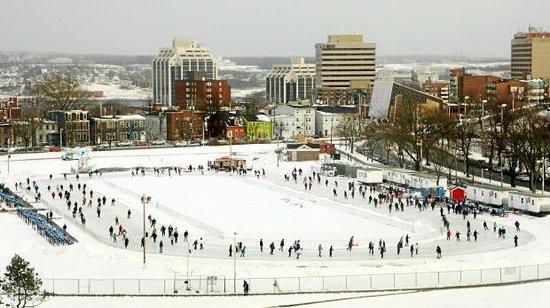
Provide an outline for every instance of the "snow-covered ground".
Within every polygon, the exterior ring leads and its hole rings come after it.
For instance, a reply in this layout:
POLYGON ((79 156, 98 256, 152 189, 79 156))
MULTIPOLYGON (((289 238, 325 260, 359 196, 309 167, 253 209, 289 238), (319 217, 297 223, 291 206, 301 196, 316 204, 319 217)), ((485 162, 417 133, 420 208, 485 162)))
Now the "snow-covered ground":
POLYGON ((131 89, 122 89, 119 85, 115 84, 102 84, 95 83, 91 84, 88 84, 84 86, 86 90, 91 91, 102 91, 105 99, 118 99, 122 98, 127 99, 145 99, 151 96, 151 92, 150 89, 135 88, 131 89))
MULTIPOLYGON (((402 272, 460 270, 550 263, 550 244, 545 238, 550 230, 550 219, 511 214, 506 219, 480 214, 477 218, 448 214, 452 230, 462 232, 462 241, 446 241, 440 230, 439 209, 420 212, 414 207, 406 208, 404 212, 388 212, 387 203, 376 208, 358 195, 346 199, 342 196, 350 178, 330 178, 327 187, 323 176, 320 183, 314 182, 311 190, 304 190, 302 175, 296 183, 284 180, 284 174, 290 174, 293 168, 302 168, 308 176, 320 163, 299 163, 283 162, 277 168, 274 153, 275 144, 234 146, 233 150, 257 170, 265 169, 267 175, 256 178, 252 173, 244 176, 206 171, 204 175, 197 171, 180 175, 155 175, 149 170, 145 176, 132 177, 129 171, 90 177, 82 175, 80 181, 95 191, 93 207, 82 207, 88 221, 85 226, 71 216, 63 201, 49 196, 45 186, 77 184, 73 174, 64 179, 61 175, 76 167, 76 161, 61 161, 59 153, 14 154, 10 162, 10 174, 6 174, 6 156, 0 158, 0 177, 9 187, 28 178, 36 180, 47 202, 35 206, 54 210, 54 218, 60 225, 67 224, 69 232, 79 241, 72 246, 52 246, 12 213, 0 213, 0 231, 3 235, 0 267, 4 267, 15 252, 30 260, 43 278, 166 279, 186 272, 186 245, 182 241, 172 246, 165 236, 165 251, 160 255, 157 244, 148 239, 148 265, 143 267, 139 245, 141 204, 136 196, 147 192, 160 206, 152 206, 147 210, 161 224, 179 227, 180 238, 187 229, 191 240, 203 238, 206 249, 191 252, 189 264, 191 275, 213 275, 233 277, 233 259, 228 257, 227 248, 233 241, 233 231, 247 247, 247 256, 237 261, 239 278, 327 275, 349 275, 402 272), (113 243, 108 234, 108 228, 116 217, 120 219, 130 238, 130 245, 126 250, 120 241, 113 243), (407 246, 403 254, 397 256, 395 249, 396 239, 407 234, 420 246, 420 255, 410 258, 407 246), (377 246, 379 238, 387 241, 388 253, 382 260, 377 254, 369 256, 366 245, 373 240, 377 246), (304 247, 303 256, 298 260, 286 256, 286 247, 296 239, 301 239, 304 247), (267 245, 284 237, 286 241, 285 250, 269 257, 267 245), (465 240, 467 219, 480 234, 477 242, 465 240), (513 225, 516 220, 521 222, 520 247, 514 249, 512 238, 515 232, 513 225), (104 195, 109 200, 102 210, 101 218, 96 217, 96 197, 104 195), (493 222, 508 229, 507 239, 500 239, 492 231, 493 222), (353 234, 357 245, 351 253, 345 250, 348 238, 353 234), (442 246, 444 259, 434 259, 435 245, 442 246), (329 244, 335 246, 334 258, 327 258, 329 244), (323 257, 316 256, 318 243, 324 246, 323 257), (264 238, 264 253, 259 251, 258 240, 264 238), (484 219, 492 229, 485 232, 481 226, 484 219), (333 196, 334 181, 338 181, 337 196, 333 196), (221 230, 221 235, 211 236, 213 230, 221 230), (116 198, 116 206, 110 206, 110 198, 116 198), (132 210, 132 218, 125 217, 128 209, 132 210), (55 178, 49 183, 49 173, 55 178)), ((94 168, 182 166, 203 164, 229 152, 229 147, 196 147, 189 148, 130 150, 91 153, 90 163, 94 168)), ((432 293, 408 294, 326 303, 337 305, 361 305, 367 301, 382 305, 395 296, 410 302, 407 296, 423 299, 418 303, 427 303, 432 293)), ((287 299, 276 297, 249 297, 244 303, 253 306, 265 306, 287 303, 287 299)), ((197 299, 166 299, 166 301, 151 300, 151 306, 169 305, 175 301, 191 304, 197 299)), ((454 298, 478 291, 456 290, 433 293, 450 292, 448 298, 454 298)), ((45 305, 69 306, 73 299, 55 299, 45 305)), ((70 200, 81 204, 81 193, 75 187, 70 200)), ((199 306, 215 305, 219 298, 200 301, 199 306)), ((502 287, 490 292, 493 297, 498 293, 512 287, 502 287)), ((288 297, 288 302, 303 301, 304 297, 288 297)), ((31 194, 21 193, 30 200, 31 194)), ((231 306, 231 298, 224 305, 231 306)), ((319 298, 312 295, 312 301, 319 298)))

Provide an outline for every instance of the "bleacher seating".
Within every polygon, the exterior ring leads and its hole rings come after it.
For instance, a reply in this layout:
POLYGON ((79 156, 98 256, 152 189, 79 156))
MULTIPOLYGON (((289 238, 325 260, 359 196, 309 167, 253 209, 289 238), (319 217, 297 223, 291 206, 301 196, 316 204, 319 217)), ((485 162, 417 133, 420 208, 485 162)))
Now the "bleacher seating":
POLYGON ((19 216, 26 222, 34 227, 40 235, 44 236, 52 245, 68 245, 72 244, 76 241, 73 237, 51 220, 42 214, 38 214, 34 208, 26 201, 13 193, 7 189, 2 187, 0 190, 0 197, 8 206, 16 208, 19 216))

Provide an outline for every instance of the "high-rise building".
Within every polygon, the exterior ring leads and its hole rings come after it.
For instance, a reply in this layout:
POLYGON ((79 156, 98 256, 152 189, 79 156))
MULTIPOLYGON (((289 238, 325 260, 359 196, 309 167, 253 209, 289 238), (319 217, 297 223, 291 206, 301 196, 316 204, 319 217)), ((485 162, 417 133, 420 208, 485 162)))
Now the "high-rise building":
POLYGON ((343 104, 348 103, 350 92, 372 88, 375 78, 375 74, 376 44, 364 42, 363 34, 346 34, 344 35, 329 35, 326 43, 320 43, 316 44, 316 96, 317 100, 330 104, 343 104))
POLYGON ((159 53, 153 60, 152 80, 153 90, 153 103, 158 103, 167 107, 171 107, 173 103, 174 88, 173 83, 174 80, 183 80, 186 76, 188 72, 193 72, 200 71, 205 73, 207 79, 218 80, 218 68, 216 59, 208 48, 202 46, 194 39, 185 39, 175 38, 172 43, 172 48, 162 48, 159 53))
POLYGON ((524 79, 539 78, 550 79, 550 32, 546 32, 539 28, 534 27, 530 27, 528 32, 522 32, 515 34, 513 39, 511 41, 511 77, 515 79, 524 79))
POLYGON ((304 58, 293 58, 291 64, 281 64, 273 65, 266 78, 266 99, 271 102, 287 104, 289 102, 310 99, 315 86, 315 64, 309 64, 305 62, 304 58))

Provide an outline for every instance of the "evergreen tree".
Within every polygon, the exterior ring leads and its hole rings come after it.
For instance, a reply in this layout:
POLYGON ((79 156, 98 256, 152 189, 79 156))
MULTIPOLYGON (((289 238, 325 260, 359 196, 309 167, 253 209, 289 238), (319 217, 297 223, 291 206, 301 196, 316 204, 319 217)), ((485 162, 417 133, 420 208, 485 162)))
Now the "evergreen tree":
POLYGON ((16 254, 11 260, 10 264, 6 267, 6 271, 2 280, 0 280, 0 288, 12 306, 19 308, 28 307, 34 307, 40 305, 46 297, 46 293, 41 290, 42 282, 37 273, 35 273, 34 268, 30 266, 29 262, 25 260, 20 256, 16 254))

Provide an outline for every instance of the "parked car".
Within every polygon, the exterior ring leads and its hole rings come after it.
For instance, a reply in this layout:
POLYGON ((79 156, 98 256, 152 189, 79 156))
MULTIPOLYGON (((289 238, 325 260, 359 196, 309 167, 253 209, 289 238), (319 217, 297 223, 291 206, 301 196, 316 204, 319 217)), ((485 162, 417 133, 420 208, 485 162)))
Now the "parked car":
POLYGON ((159 139, 155 140, 153 140, 151 141, 151 145, 165 145, 165 140, 159 139))
POLYGON ((130 141, 121 141, 123 142, 119 142, 115 145, 118 147, 128 147, 133 145, 134 144, 130 141))
POLYGON ((186 142, 182 141, 177 141, 175 142, 174 143, 174 147, 184 147, 186 146, 186 142))

